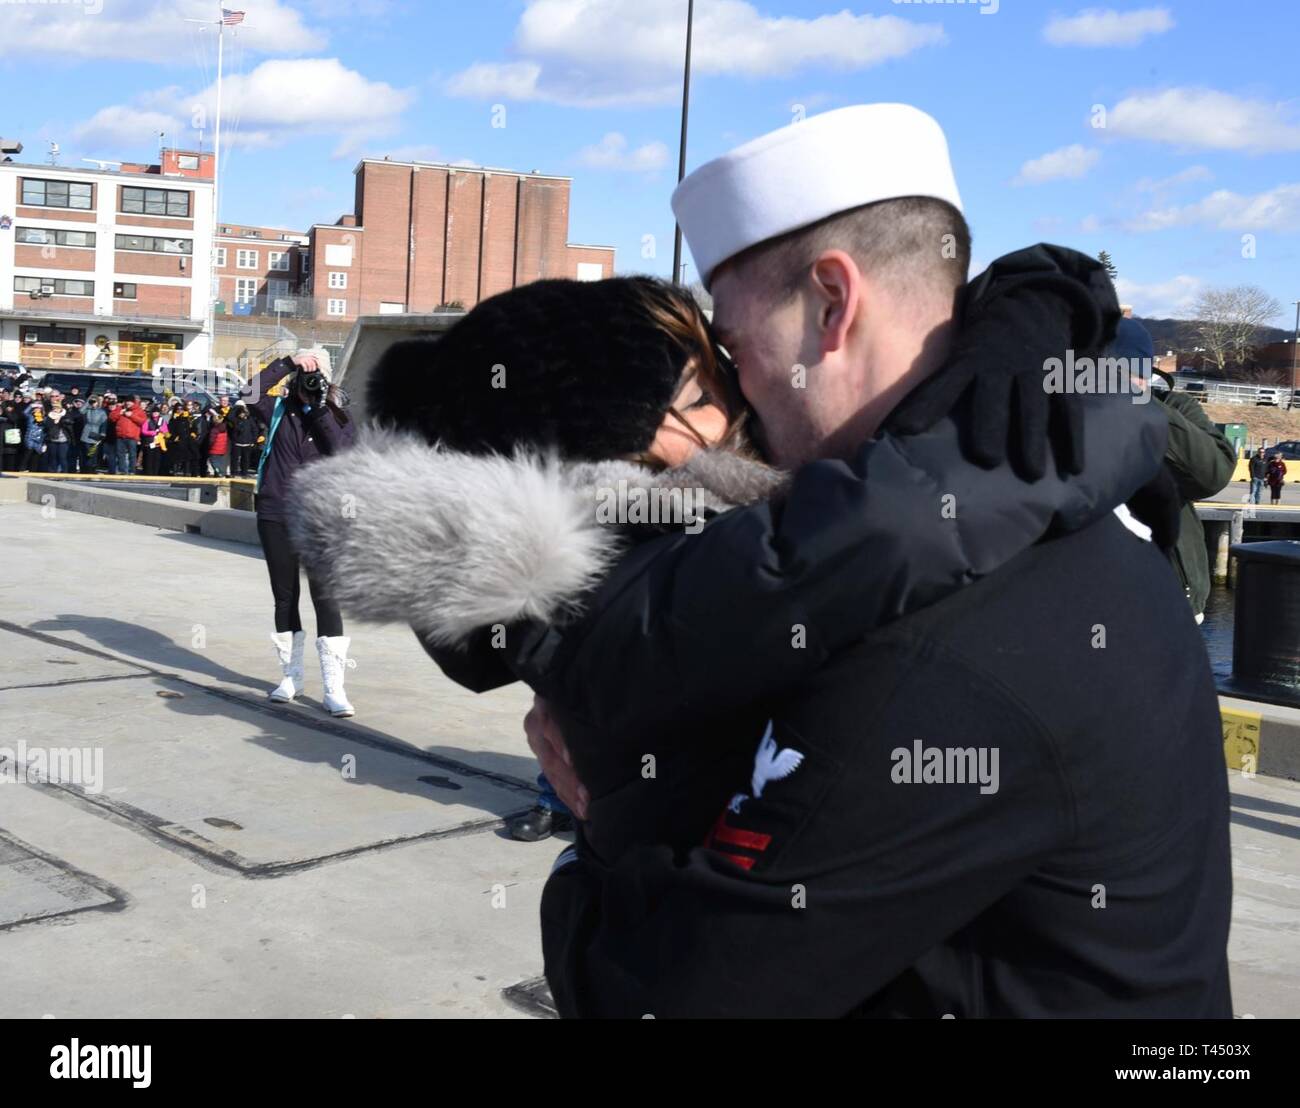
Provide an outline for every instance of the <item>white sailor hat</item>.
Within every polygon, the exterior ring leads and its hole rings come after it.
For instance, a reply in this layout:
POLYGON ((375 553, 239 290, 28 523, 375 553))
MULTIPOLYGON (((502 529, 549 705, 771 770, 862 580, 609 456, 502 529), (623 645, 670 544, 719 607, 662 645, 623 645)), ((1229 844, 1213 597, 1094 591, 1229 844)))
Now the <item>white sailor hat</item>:
POLYGON ((757 138, 696 169, 680 183, 673 194, 672 206, 706 287, 719 264, 753 246, 842 212, 883 200, 915 196, 939 198, 962 210, 944 131, 932 117, 909 104, 883 103, 851 106, 812 116, 757 138))

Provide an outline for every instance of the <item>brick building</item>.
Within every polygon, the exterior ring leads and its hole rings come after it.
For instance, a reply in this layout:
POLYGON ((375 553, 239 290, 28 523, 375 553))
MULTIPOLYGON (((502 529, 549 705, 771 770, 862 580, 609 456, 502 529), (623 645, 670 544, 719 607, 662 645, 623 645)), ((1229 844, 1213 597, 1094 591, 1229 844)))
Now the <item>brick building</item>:
POLYGON ((571 178, 536 173, 366 158, 355 167, 355 209, 332 224, 316 224, 305 231, 212 222, 213 155, 165 148, 156 163, 103 163, 99 169, 0 162, 0 358, 42 368, 148 368, 157 360, 198 368, 207 366, 215 352, 205 325, 209 297, 216 303, 217 337, 231 317, 254 315, 350 322, 359 315, 427 311, 452 302, 470 308, 488 296, 544 277, 598 280, 614 274, 614 249, 568 242, 571 178))
POLYGON ((614 248, 568 243, 571 178, 487 168, 363 159, 356 168, 355 210, 334 224, 316 224, 310 230, 304 293, 313 298, 316 316, 351 319, 361 315, 403 311, 424 312, 455 301, 468 308, 498 292, 547 276, 594 280, 614 275, 614 248))
POLYGON ((309 271, 308 236, 303 233, 284 229, 222 223, 214 240, 213 285, 218 315, 275 314, 277 301, 291 301, 295 305, 281 304, 283 310, 293 313, 304 307, 297 304, 305 276, 309 271))

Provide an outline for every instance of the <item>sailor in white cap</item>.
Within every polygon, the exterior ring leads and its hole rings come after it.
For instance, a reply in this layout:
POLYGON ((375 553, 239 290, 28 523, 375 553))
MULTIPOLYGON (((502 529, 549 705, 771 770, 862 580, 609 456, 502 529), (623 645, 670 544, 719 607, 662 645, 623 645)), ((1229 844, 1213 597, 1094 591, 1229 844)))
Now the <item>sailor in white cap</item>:
MULTIPOLYGON (((1113 287, 1097 260, 1044 244, 1003 257, 966 285, 970 242, 941 129, 926 114, 902 105, 868 105, 816 116, 737 149, 685 179, 673 200, 772 461, 799 468, 779 501, 732 509, 692 536, 660 535, 624 559, 571 626, 547 628, 547 657, 562 660, 546 679, 573 718, 599 722, 601 757, 617 750, 629 766, 661 735, 688 734, 693 767, 639 805, 604 782, 589 791, 620 798, 636 850, 597 859, 583 834, 548 878, 541 905, 545 972, 561 1016, 1231 1018, 1226 941, 1231 914, 1231 863, 1217 701, 1202 642, 1162 554, 1109 518, 1109 509, 1162 470, 1164 418, 1125 396, 1048 396, 1044 360, 1065 350, 1098 352, 1120 316, 1113 287), (742 753, 706 838, 668 841, 662 812, 711 793, 713 767, 742 753), (1013 442, 1036 435, 1051 440, 1057 470, 1026 481, 1013 442), (967 446, 986 425, 1009 465, 971 466, 967 446), (1086 411, 1087 467, 1074 446, 1070 409, 1086 411), (727 725, 753 719, 751 744, 731 746, 727 725), (1124 895, 1097 912, 1097 873, 1124 895), (1007 533, 1033 519, 1021 547, 1007 558, 1007 533), (1133 760, 1132 720, 1142 719, 1144 758, 1133 760), (953 751, 989 762, 953 770, 953 751), (942 578, 955 592, 916 586, 942 578)), ((529 739, 559 797, 582 806, 580 745, 569 759, 534 713, 529 739)))
POLYGON ((894 404, 935 367, 953 313, 955 292, 965 283, 970 255, 970 239, 943 130, 930 115, 905 104, 869 104, 829 111, 762 136, 697 169, 679 185, 671 202, 703 280, 714 298, 716 330, 738 364, 743 391, 760 415, 768 454, 781 465, 795 465, 821 455, 842 456, 873 434, 894 404))

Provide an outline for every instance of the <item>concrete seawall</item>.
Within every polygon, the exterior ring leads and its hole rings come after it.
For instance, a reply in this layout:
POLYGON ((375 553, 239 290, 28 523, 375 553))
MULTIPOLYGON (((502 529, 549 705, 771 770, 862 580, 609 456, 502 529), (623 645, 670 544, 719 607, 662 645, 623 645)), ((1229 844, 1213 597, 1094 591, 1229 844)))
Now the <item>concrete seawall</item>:
MULTIPOLYGON (((69 481, 44 480, 37 478, 19 478, 2 484, 7 494, 10 485, 25 484, 25 501, 58 510, 71 511, 230 541, 259 545, 255 513, 214 505, 206 505, 121 490, 90 487, 69 481)), ((15 494, 2 497, 8 500, 20 499, 15 494)))

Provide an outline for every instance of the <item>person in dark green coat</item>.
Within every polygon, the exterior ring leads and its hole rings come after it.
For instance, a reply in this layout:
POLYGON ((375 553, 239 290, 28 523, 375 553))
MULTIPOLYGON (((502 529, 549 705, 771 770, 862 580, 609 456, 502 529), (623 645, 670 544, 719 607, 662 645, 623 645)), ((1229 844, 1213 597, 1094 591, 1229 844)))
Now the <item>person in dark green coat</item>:
POLYGON ((1210 569, 1203 527, 1196 513, 1194 502, 1219 492, 1231 479, 1236 463, 1235 449, 1225 435, 1206 415, 1199 402, 1189 394, 1157 389, 1155 394, 1162 403, 1170 425, 1166 463, 1173 473, 1184 500, 1178 541, 1172 554, 1172 560, 1198 621, 1202 618, 1210 589, 1210 569))
MULTIPOLYGON (((1169 556, 1198 623, 1202 620, 1211 585, 1209 562, 1204 531, 1193 502, 1216 494, 1230 482, 1236 463, 1235 449, 1220 429, 1207 417, 1196 397, 1173 390, 1173 381, 1162 371, 1152 373, 1153 394, 1168 418, 1169 428, 1165 460, 1183 499, 1178 540, 1169 556)), ((1113 356, 1145 359, 1153 357, 1152 341, 1141 323, 1127 316, 1119 321, 1116 338, 1109 352, 1113 356)))

